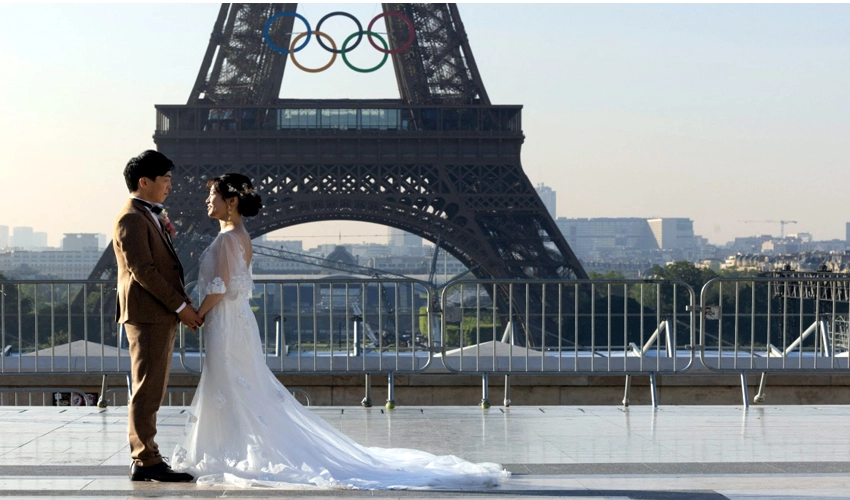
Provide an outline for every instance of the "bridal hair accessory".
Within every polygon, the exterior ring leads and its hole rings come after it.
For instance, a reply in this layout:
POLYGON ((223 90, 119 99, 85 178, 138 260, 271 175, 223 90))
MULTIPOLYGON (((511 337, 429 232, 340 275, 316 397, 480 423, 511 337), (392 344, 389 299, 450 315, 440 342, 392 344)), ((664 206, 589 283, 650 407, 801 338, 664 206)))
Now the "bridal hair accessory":
POLYGON ((252 195, 257 195, 257 189, 254 187, 248 187, 248 183, 243 183, 241 189, 238 189, 232 185, 228 185, 228 191, 232 193, 237 193, 235 194, 243 196, 252 195))
POLYGON ((163 208, 157 216, 159 221, 162 226, 168 233, 172 238, 176 235, 176 229, 172 222, 168 217, 167 211, 163 208))

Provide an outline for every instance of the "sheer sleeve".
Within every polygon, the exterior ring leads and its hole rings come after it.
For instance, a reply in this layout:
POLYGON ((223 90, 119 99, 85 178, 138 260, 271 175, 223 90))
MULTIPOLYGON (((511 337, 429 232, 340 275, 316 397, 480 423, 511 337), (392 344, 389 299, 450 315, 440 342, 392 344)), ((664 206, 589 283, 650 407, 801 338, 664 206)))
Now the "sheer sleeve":
POLYGON ((224 294, 233 289, 240 289, 244 287, 242 282, 247 272, 243 250, 237 236, 229 233, 221 233, 212 244, 205 259, 209 259, 202 268, 205 285, 201 291, 206 295, 215 294, 224 294))

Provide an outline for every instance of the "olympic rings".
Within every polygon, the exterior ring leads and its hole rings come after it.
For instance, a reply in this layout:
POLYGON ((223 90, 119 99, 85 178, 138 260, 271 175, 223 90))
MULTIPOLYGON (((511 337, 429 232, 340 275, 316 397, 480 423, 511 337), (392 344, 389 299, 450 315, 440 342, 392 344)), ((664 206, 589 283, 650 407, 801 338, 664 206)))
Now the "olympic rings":
POLYGON ((307 68, 298 63, 295 57, 296 50, 294 50, 295 44, 302 38, 310 34, 305 32, 300 34, 292 40, 290 47, 290 57, 293 64, 301 70, 312 73, 318 73, 326 70, 335 62, 337 55, 336 45, 332 38, 331 38, 326 34, 317 30, 312 33, 316 35, 317 40, 321 40, 321 36, 327 38, 332 47, 332 56, 330 61, 326 65, 316 69, 307 68))
MULTIPOLYGON (((362 40, 362 34, 363 30, 362 25, 358 19, 349 13, 339 11, 335 12, 331 12, 320 19, 316 26, 316 31, 320 31, 323 22, 329 18, 335 16, 344 16, 350 18, 357 25, 357 31, 360 35, 355 43, 347 50, 352 50, 357 47, 362 40)), ((327 51, 337 54, 341 53, 341 50, 336 50, 336 46, 332 43, 335 46, 331 49, 324 45, 320 38, 317 38, 318 43, 327 51)))
POLYGON ((286 54, 290 53, 290 50, 280 48, 272 42, 269 36, 269 31, 273 21, 280 17, 287 16, 291 16, 300 19, 307 26, 307 37, 303 44, 294 50, 295 51, 301 50, 308 44, 311 39, 311 35, 312 31, 306 18, 295 12, 288 11, 284 11, 276 14, 270 18, 264 25, 263 34, 268 45, 273 49, 278 52, 286 54))
POLYGON ((326 70, 335 62, 337 54, 341 54, 344 62, 349 68, 357 72, 366 73, 376 71, 386 63, 389 54, 397 54, 406 50, 412 45, 415 37, 415 27, 410 18, 399 12, 386 12, 376 15, 369 24, 367 30, 364 30, 359 20, 349 13, 340 11, 332 12, 322 17, 316 26, 315 30, 311 29, 310 25, 306 18, 292 11, 282 11, 270 17, 264 26, 263 35, 266 43, 275 51, 290 56, 294 65, 305 72, 318 73, 326 70), (390 50, 388 43, 381 35, 371 30, 377 20, 386 16, 397 17, 407 25, 409 34, 408 39, 401 47, 390 50), (282 48, 273 43, 269 34, 273 21, 284 16, 290 16, 301 20, 306 25, 306 30, 295 37, 288 48, 282 48), (345 52, 350 52, 359 45, 364 34, 368 37, 370 43, 376 50, 384 55, 382 61, 374 67, 364 69, 356 67, 349 62, 345 52), (298 63, 295 57, 295 53, 303 49, 311 41, 313 33, 321 47, 332 54, 331 60, 324 66, 313 69, 307 68, 298 63), (323 23, 330 18, 336 16, 344 16, 352 20, 356 25, 357 31, 348 36, 345 41, 339 49, 333 39, 328 35, 320 30, 323 23), (380 48, 375 42, 373 37, 378 39, 384 47, 380 48), (326 39, 331 45, 330 49, 321 39, 326 39), (348 48, 349 43, 355 36, 357 40, 348 48), (302 38, 306 38, 300 45, 296 46, 302 38))
POLYGON ((407 24, 409 32, 408 40, 399 48, 387 51, 386 43, 383 50, 376 45, 370 35, 369 38, 370 43, 377 51, 387 54, 395 54, 404 51, 412 45, 414 38, 414 26, 412 21, 406 16, 398 12, 391 11, 389 12, 384 12, 375 16, 369 24, 366 31, 371 31, 374 24, 379 18, 386 16, 391 16, 399 18, 407 24))
POLYGON ((343 60, 348 67, 353 70, 358 72, 365 73, 373 72, 383 66, 388 59, 389 53, 386 49, 388 48, 387 42, 377 33, 370 31, 366 31, 361 33, 354 33, 347 38, 343 44, 341 52, 343 60), (362 35, 363 33, 367 34, 371 41, 371 36, 375 36, 381 41, 384 46, 384 56, 381 62, 377 65, 368 69, 363 69, 353 66, 348 60, 346 56, 346 46, 351 39, 359 34, 362 35))

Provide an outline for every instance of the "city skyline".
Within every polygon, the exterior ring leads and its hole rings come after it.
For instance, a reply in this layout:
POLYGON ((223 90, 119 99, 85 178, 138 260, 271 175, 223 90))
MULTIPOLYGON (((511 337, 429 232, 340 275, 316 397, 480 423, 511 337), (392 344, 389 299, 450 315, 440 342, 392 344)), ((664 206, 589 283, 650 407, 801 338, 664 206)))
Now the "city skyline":
MULTIPOLYGON (((578 5, 461 4, 460 10, 482 78, 494 104, 523 104, 523 166, 533 185, 543 183, 558 192, 558 217, 685 217, 694 220, 694 231, 718 245, 749 234, 780 234, 779 223, 747 223, 742 221, 795 220, 785 233, 809 232, 818 240, 843 239, 847 214, 830 197, 826 186, 850 182, 847 164, 850 100, 845 90, 850 82, 850 5, 578 5)), ((0 126, 7 158, 2 171, 9 188, 2 202, 3 226, 29 226, 50 234, 53 247, 64 233, 111 233, 111 222, 127 195, 120 173, 128 158, 153 145, 154 105, 185 103, 198 71, 218 9, 218 4, 134 5, 3 5, 0 9, 6 19, 16 19, 0 33, 4 48, 0 60, 10 77, 0 82, 0 101, 6 118, 0 126)), ((317 76, 288 67, 280 95, 289 98, 398 98, 391 64, 370 75, 359 75, 339 64, 317 76)), ((334 222, 291 227, 281 236, 313 243, 338 241, 340 231, 348 243, 385 238, 386 228, 334 222)), ((314 21, 332 10, 347 10, 366 23, 380 10, 380 4, 299 4, 299 12, 314 21)), ((307 54, 301 63, 320 61, 323 54, 307 54)), ((205 196, 199 186, 199 204, 205 196)))
MULTIPOLYGON (((383 245, 391 247, 433 245, 433 242, 428 241, 417 235, 394 228, 364 222, 363 226, 384 233, 356 234, 338 235, 336 241, 332 241, 333 236, 321 235, 317 236, 293 234, 289 231, 280 230, 255 237, 258 241, 262 238, 272 242, 283 242, 298 243, 311 251, 323 246, 334 245, 354 246, 363 245, 383 245), (323 241, 310 241, 315 238, 323 241)), ((110 238, 104 233, 63 233, 60 245, 50 245, 32 242, 22 246, 16 243, 12 230, 22 229, 31 236, 40 236, 42 242, 47 241, 49 234, 45 232, 39 232, 29 226, 21 226, 11 227, 0 224, 0 249, 39 250, 64 249, 67 240, 83 238, 97 238, 100 247, 104 249, 110 238)), ((688 218, 670 217, 629 217, 600 217, 580 218, 554 217, 557 225, 567 239, 572 241, 571 245, 574 251, 579 251, 570 234, 563 228, 565 224, 585 223, 616 224, 626 221, 645 221, 648 227, 663 222, 687 221, 690 238, 694 238, 694 245, 700 239, 706 239, 703 235, 693 232, 694 221, 688 218)), ((845 238, 835 238, 828 240, 815 240, 809 232, 787 230, 780 234, 773 234, 769 232, 757 232, 737 236, 732 240, 720 244, 708 243, 720 249, 733 247, 742 240, 753 239, 767 239, 776 241, 800 239, 807 241, 835 241, 850 242, 850 222, 845 222, 845 238)), ((786 224, 796 221, 748 221, 750 222, 780 224, 780 232, 786 224)), ((544 193, 544 197, 548 195, 551 199, 544 199, 544 203, 554 201, 554 192, 544 193)), ((549 189, 545 184, 538 184, 537 189, 549 189)), ((667 248, 658 240, 658 248, 662 249, 667 248)))

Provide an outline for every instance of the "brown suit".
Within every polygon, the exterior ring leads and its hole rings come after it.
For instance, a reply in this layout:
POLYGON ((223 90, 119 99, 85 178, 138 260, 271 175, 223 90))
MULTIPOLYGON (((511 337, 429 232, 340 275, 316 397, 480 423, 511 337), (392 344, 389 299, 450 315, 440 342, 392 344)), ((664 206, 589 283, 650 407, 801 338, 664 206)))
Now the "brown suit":
POLYGON ((133 392, 129 404, 129 437, 132 459, 140 466, 147 467, 163 462, 155 440, 156 432, 156 415, 166 391, 176 331, 179 321, 175 311, 185 302, 190 303, 183 284, 183 268, 169 239, 153 219, 153 215, 138 200, 130 199, 114 221, 113 244, 118 267, 116 321, 124 324, 130 350, 133 392))

